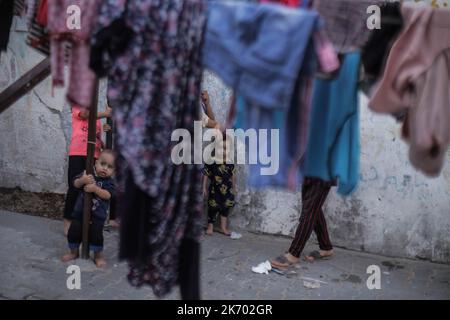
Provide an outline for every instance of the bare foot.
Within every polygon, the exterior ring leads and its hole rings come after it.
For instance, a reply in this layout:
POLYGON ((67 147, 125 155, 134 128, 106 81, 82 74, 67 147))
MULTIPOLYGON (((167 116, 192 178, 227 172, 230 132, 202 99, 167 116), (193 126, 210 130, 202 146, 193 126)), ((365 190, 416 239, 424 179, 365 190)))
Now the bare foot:
POLYGON ((102 268, 106 267, 107 264, 105 258, 104 260, 103 254, 99 252, 100 253, 95 253, 94 257, 94 261, 96 265, 98 268, 102 268))
POLYGON ((227 236, 230 236, 231 234, 227 227, 228 222, 228 218, 226 217, 221 216, 220 219, 220 232, 227 236))
POLYGON ((220 231, 219 232, 227 236, 230 236, 231 234, 231 232, 226 228, 220 228, 220 231))
POLYGON ((95 263, 98 268, 105 268, 107 264, 105 259, 103 258, 98 258, 94 259, 95 263))
POLYGON ((71 220, 66 219, 62 220, 64 221, 64 235, 66 236, 68 235, 68 231, 70 227, 71 223, 71 220))
POLYGON ((213 233, 213 224, 211 223, 209 223, 207 229, 206 234, 211 236, 213 233))
POLYGON ((61 257, 61 261, 64 262, 66 262, 77 259, 79 256, 79 252, 77 251, 71 251, 70 253, 66 254, 65 255, 61 257))
POLYGON ((290 253, 286 253, 285 256, 287 259, 289 261, 294 264, 298 263, 300 260, 300 258, 294 256, 290 253))

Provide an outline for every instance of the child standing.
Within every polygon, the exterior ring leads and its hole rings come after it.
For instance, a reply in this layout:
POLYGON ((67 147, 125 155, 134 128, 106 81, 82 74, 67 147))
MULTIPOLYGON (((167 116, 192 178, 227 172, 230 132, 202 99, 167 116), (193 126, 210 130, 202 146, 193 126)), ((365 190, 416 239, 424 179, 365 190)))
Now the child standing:
POLYGON ((225 136, 223 157, 217 158, 215 160, 212 164, 205 164, 204 169, 203 192, 205 197, 208 197, 208 221, 207 234, 212 236, 214 224, 218 214, 220 217, 220 232, 227 236, 231 236, 231 232, 228 229, 228 216, 231 209, 235 204, 236 185, 235 172, 235 168, 234 164, 226 163, 227 148, 226 147, 226 134, 225 136), (207 187, 208 181, 209 179, 209 190, 207 187))
MULTIPOLYGON (((73 185, 73 181, 76 175, 85 170, 87 153, 88 125, 89 111, 76 106, 72 106, 72 133, 71 142, 69 148, 68 179, 68 183, 69 187, 66 196, 64 212, 64 234, 66 237, 71 221, 71 215, 74 209, 75 203, 77 199, 78 192, 73 185)), ((106 107, 105 112, 97 113, 96 132, 95 158, 97 160, 100 154, 102 145, 101 136, 101 123, 99 119, 106 118, 111 116, 111 108, 106 107)))
POLYGON ((79 192, 72 216, 73 220, 68 231, 67 235, 70 252, 62 257, 62 261, 66 262, 75 259, 79 257, 79 247, 82 241, 82 225, 84 197, 83 188, 85 192, 93 193, 92 207, 91 212, 91 219, 89 229, 89 244, 90 248, 94 253, 94 260, 97 267, 106 267, 106 262, 103 256, 103 229, 107 216, 107 212, 110 199, 114 196, 114 185, 112 177, 115 168, 114 163, 114 155, 112 151, 108 150, 104 150, 96 161, 94 169, 95 169, 94 176, 90 175, 86 175, 85 171, 81 174, 77 176, 73 183, 74 186, 79 192))

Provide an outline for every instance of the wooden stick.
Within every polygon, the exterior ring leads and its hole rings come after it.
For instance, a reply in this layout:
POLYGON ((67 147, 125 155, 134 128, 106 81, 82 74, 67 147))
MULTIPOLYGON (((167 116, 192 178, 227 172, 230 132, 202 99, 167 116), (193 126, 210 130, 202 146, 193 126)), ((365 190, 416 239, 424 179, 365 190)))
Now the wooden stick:
POLYGON ((7 88, 0 93, 0 114, 7 109, 12 105, 18 100, 30 91, 38 84, 43 80, 50 75, 51 71, 50 66, 50 58, 47 57, 42 61, 26 73, 13 83, 7 88))
MULTIPOLYGON (((86 175, 94 175, 94 161, 96 141, 97 137, 96 136, 97 109, 98 99, 98 80, 97 80, 93 96, 91 107, 89 111, 88 130, 87 158, 86 163, 86 175)), ((84 195, 83 226, 82 227, 82 259, 89 259, 89 229, 91 217, 91 213, 93 194, 85 192, 84 195)))
POLYGON ((110 126, 111 130, 106 133, 106 149, 108 149, 112 150, 113 148, 113 121, 111 117, 109 117, 106 119, 106 123, 110 126))

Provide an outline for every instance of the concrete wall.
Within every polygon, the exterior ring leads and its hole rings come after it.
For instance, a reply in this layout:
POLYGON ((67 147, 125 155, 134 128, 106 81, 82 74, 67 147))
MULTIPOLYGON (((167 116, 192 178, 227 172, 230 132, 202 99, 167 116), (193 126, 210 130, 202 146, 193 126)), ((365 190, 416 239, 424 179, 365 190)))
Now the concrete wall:
MULTIPOLYGON (((67 109, 63 102, 63 96, 60 90, 55 91, 55 96, 51 98, 50 78, 39 85, 29 94, 21 98, 15 105, 0 115, 0 185, 4 187, 19 187, 28 191, 37 191, 64 192, 65 186, 64 173, 66 166, 66 150, 70 117, 64 116, 67 109)), ((0 90, 6 87, 43 59, 42 55, 27 47, 25 43, 26 37, 24 19, 19 19, 15 16, 13 24, 14 33, 10 37, 9 49, 6 54, 2 52, 0 68, 0 90)))
MULTIPOLYGON (((49 77, 37 86, 33 90, 0 115, 0 186, 8 188, 18 187, 27 191, 64 193, 67 188, 66 180, 67 160, 67 150, 71 134, 71 115, 69 106, 65 100, 65 88, 54 88, 52 96, 52 86, 49 77)), ((42 60, 44 56, 26 45, 26 34, 25 18, 14 17, 8 51, 0 56, 0 91, 12 83, 42 60)), ((104 108, 105 102, 105 85, 102 81, 99 102, 99 108, 104 108)))
MULTIPOLYGON (((399 126, 387 116, 375 115, 367 109, 367 99, 361 96, 361 182, 357 191, 351 197, 341 198, 333 190, 325 205, 325 210, 333 243, 337 246, 400 257, 421 258, 450 263, 450 152, 444 171, 438 179, 430 179, 415 171, 408 162, 407 147, 399 137, 399 126)), ((70 110, 64 99, 64 90, 56 89, 52 98, 50 81, 47 79, 0 116, 0 187, 12 188, 19 187, 26 191, 63 193, 66 189, 67 147, 70 138, 70 110)), ((301 206, 299 193, 271 190, 257 191, 248 189, 246 185, 246 167, 238 167, 238 204, 232 216, 232 224, 253 231, 292 236, 296 227, 301 206)), ((9 51, 1 56, 0 71, 0 91, 41 60, 42 56, 26 46, 23 21, 16 17, 9 51)), ((209 91, 216 116, 223 124, 232 92, 210 73, 205 72, 203 87, 209 91)), ((104 83, 102 83, 99 108, 104 108, 104 83)))

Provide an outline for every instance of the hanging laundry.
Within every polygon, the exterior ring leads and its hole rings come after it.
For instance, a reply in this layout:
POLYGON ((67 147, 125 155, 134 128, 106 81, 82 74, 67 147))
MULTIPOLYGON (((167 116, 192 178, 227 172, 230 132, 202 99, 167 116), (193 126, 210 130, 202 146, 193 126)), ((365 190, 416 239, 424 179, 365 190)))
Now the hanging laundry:
MULTIPOLYGON (((313 73, 300 75, 296 89, 296 93, 289 109, 285 110, 279 108, 275 109, 269 109, 257 104, 245 101, 240 95, 236 100, 237 115, 235 128, 247 130, 247 129, 262 130, 266 130, 267 134, 267 139, 259 137, 257 153, 260 154, 260 149, 267 150, 267 155, 270 156, 271 162, 263 165, 261 162, 253 163, 250 162, 249 168, 248 185, 254 188, 277 187, 295 191, 302 179, 301 172, 299 172, 299 162, 306 149, 307 135, 308 131, 311 96, 313 80, 313 73), (272 167, 274 170, 276 165, 277 172, 267 175, 262 174, 263 170, 272 167), (273 137, 272 129, 276 129, 279 138, 273 137), (276 150, 271 148, 276 146, 276 150)), ((249 149, 246 154, 250 154, 249 149)))
POLYGON ((288 110, 278 109, 271 109, 265 108, 260 105, 245 101, 242 96, 237 97, 235 105, 237 115, 236 120, 235 128, 244 129, 267 130, 267 140, 263 141, 258 141, 258 154, 262 143, 267 143, 267 155, 271 157, 272 162, 268 165, 259 163, 254 164, 250 163, 248 181, 249 186, 254 188, 277 187, 294 190, 298 187, 302 180, 302 176, 299 170, 300 160, 304 153, 306 148, 310 109, 310 104, 313 80, 312 74, 308 75, 306 74, 299 77, 296 93, 290 108, 288 110), (261 174, 263 168, 267 168, 274 165, 277 157, 273 155, 278 153, 278 170, 275 174, 265 175, 261 174), (272 144, 272 129, 277 129, 279 139, 272 144), (272 151, 272 146, 276 146, 278 148, 272 151))
POLYGON ((258 130, 267 129, 267 140, 258 142, 267 145, 267 154, 279 155, 279 169, 276 174, 262 175, 261 169, 268 166, 259 163, 250 165, 249 185, 253 187, 279 186, 286 187, 289 183, 288 176, 290 171, 295 176, 291 181, 298 181, 294 167, 301 152, 300 136, 302 127, 297 124, 302 116, 298 95, 307 84, 309 79, 300 79, 301 68, 308 72, 310 78, 315 65, 315 58, 312 41, 312 34, 317 26, 318 13, 295 9, 295 10, 272 4, 222 3, 217 2, 210 5, 203 57, 204 65, 218 74, 226 84, 232 86, 236 93, 237 128, 258 130), (275 143, 280 152, 271 149, 272 133, 271 129, 279 129, 279 138, 275 143), (255 21, 255 10, 259 18, 255 21))
POLYGON ((381 14, 380 29, 373 30, 369 39, 365 46, 362 49, 361 58, 364 69, 363 84, 363 89, 368 95, 372 87, 382 74, 388 56, 392 46, 402 28, 403 24, 400 8, 400 3, 395 2, 393 3, 386 3, 381 6, 381 14))
POLYGON ((339 68, 342 63, 342 54, 339 55, 336 53, 332 44, 326 35, 323 28, 318 28, 314 35, 314 44, 318 62, 318 69, 316 73, 316 77, 327 79, 332 79, 337 77, 339 70, 339 68))
POLYGON ((47 29, 37 22, 37 15, 38 11, 39 1, 35 0, 27 0, 27 22, 28 28, 27 45, 35 49, 46 56, 50 55, 50 38, 47 29))
POLYGON ((293 96, 288 109, 281 106, 270 108, 240 96, 236 98, 236 103, 232 105, 231 113, 236 115, 235 127, 245 129, 264 129, 268 131, 267 142, 267 154, 272 156, 272 164, 267 165, 249 163, 248 185, 254 188, 273 187, 280 187, 295 191, 303 179, 299 167, 300 161, 305 152, 307 143, 311 98, 313 79, 316 69, 316 60, 318 60, 319 69, 325 73, 333 73, 339 66, 339 62, 331 44, 316 24, 309 34, 303 35, 309 40, 304 52, 303 64, 297 75, 297 80, 293 96), (276 174, 261 175, 263 168, 273 166, 274 154, 278 154, 279 167, 276 174), (277 149, 271 150, 271 144, 272 134, 271 129, 278 129, 279 138, 276 142, 277 149))
POLYGON ((241 95, 247 100, 269 108, 277 108, 288 109, 293 97, 296 83, 312 33, 317 24, 318 15, 315 11, 299 10, 271 4, 259 4, 236 2, 214 2, 209 3, 209 16, 205 34, 205 40, 203 52, 203 63, 205 67, 215 72, 225 83, 233 88, 237 94, 241 95))
POLYGON ((427 6, 416 6, 409 4, 403 4, 401 10, 405 26, 391 49, 381 81, 376 87, 368 106, 374 111, 389 114, 407 111, 407 115, 403 125, 403 137, 410 145, 409 157, 413 166, 430 176, 438 176, 442 169, 450 143, 450 78, 450 61, 449 57, 450 41, 450 9, 433 9, 427 6))
MULTIPOLYGON (((203 225, 202 171, 199 165, 173 165, 171 154, 174 143, 169 140, 174 129, 187 129, 193 137, 194 121, 199 119, 199 102, 202 73, 201 58, 201 47, 206 16, 203 1, 199 0, 150 0, 128 1, 126 12, 124 3, 111 0, 102 3, 92 42, 97 45, 99 36, 117 43, 123 40, 118 32, 108 36, 104 33, 118 19, 124 19, 124 25, 132 30, 133 34, 122 54, 108 58, 107 65, 98 65, 100 71, 108 70, 108 102, 115 107, 113 115, 117 134, 116 149, 119 155, 117 162, 117 180, 120 192, 119 199, 121 216, 120 258, 128 261, 130 266, 129 281, 133 286, 150 285, 158 297, 166 295, 176 283, 181 283, 183 299, 195 297, 198 290, 199 253, 199 242, 203 225), (186 295, 186 285, 191 293, 186 295)), ((112 48, 105 41, 99 48, 112 48)), ((106 57, 100 52, 97 56, 106 57)))
POLYGON ((360 152, 359 137, 358 84, 360 53, 349 53, 345 55, 338 78, 331 80, 319 79, 315 81, 313 92, 312 107, 308 143, 305 158, 302 164, 304 176, 320 178, 325 181, 338 181, 338 192, 343 195, 348 195, 356 188, 359 177, 359 156, 360 152))
POLYGON ((45 26, 38 22, 38 15, 40 11, 41 19, 45 13, 46 14, 45 10, 49 11, 48 8, 40 7, 40 1, 36 0, 27 0, 27 22, 28 28, 27 45, 35 49, 46 56, 50 55, 50 38, 47 29, 45 24, 45 26))
POLYGON ((27 8, 26 0, 14 0, 14 15, 20 16, 24 16, 26 14, 27 8))
POLYGON ((32 22, 36 15, 39 3, 39 1, 37 0, 25 0, 27 1, 26 5, 27 9, 26 11, 27 15, 27 23, 30 28, 32 22))
POLYGON ((66 59, 66 43, 71 45, 69 49, 70 57, 70 72, 69 85, 67 91, 67 98, 70 103, 78 105, 82 107, 90 107, 96 80, 96 76, 89 67, 90 43, 90 38, 97 14, 99 4, 102 0, 53 0, 48 2, 48 29, 50 36, 52 81, 54 86, 64 86, 64 67, 66 59), (79 28, 68 25, 68 21, 67 8, 72 5, 77 5, 80 9, 79 28))
MULTIPOLYGON (((126 50, 134 34, 132 29, 126 24, 125 17, 127 13, 128 1, 129 0, 115 4, 117 8, 111 8, 111 12, 108 14, 103 14, 99 16, 99 25, 106 26, 96 31, 95 35, 91 40, 90 68, 100 77, 104 77, 112 67, 112 63, 126 50)), ((103 7, 104 11, 107 7, 103 7)))
POLYGON ((41 0, 39 6, 36 18, 36 21, 42 26, 46 27, 48 22, 47 16, 48 8, 48 1, 46 0, 41 0))
POLYGON ((312 5, 319 13, 321 17, 325 22, 324 28, 327 35, 338 53, 344 53, 358 50, 365 45, 369 38, 372 30, 367 28, 367 19, 369 16, 366 11, 369 6, 381 4, 384 1, 376 0, 315 0, 312 5))
POLYGON ((7 50, 10 34, 11 25, 13 20, 14 6, 14 2, 11 0, 4 0, 0 2, 0 53, 7 50))
MULTIPOLYGON (((323 29, 320 25, 315 28, 314 35, 314 42, 316 53, 318 57, 319 67, 318 71, 322 77, 330 76, 331 77, 333 76, 334 72, 338 70, 340 63, 335 52, 331 42, 326 35, 323 29)), ((298 8, 302 8, 307 9, 311 7, 312 1, 304 0, 305 1, 297 0, 260 0, 259 3, 277 3, 282 4, 289 7, 298 8)))

